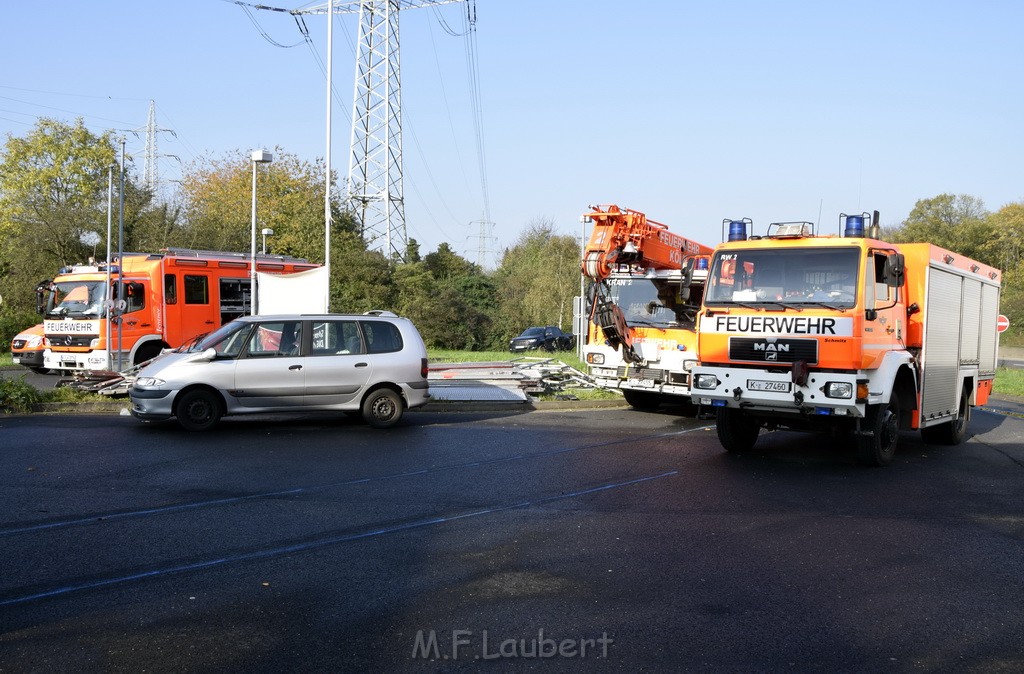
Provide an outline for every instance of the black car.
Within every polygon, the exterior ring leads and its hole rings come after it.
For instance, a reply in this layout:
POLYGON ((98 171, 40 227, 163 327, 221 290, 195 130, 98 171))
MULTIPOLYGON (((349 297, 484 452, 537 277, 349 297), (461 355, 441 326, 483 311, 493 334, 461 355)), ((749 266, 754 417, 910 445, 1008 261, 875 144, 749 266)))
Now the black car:
POLYGON ((510 340, 509 349, 513 353, 531 350, 542 349, 547 351, 570 350, 574 347, 575 338, 573 334, 563 332, 560 328, 552 326, 544 327, 529 327, 518 336, 510 340))

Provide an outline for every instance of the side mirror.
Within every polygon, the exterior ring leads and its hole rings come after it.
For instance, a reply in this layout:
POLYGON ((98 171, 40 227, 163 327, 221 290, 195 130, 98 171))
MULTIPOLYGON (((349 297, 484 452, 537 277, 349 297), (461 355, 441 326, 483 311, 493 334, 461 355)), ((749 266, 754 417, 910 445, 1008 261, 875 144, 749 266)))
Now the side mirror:
POLYGON ((210 347, 201 352, 196 353, 187 359, 189 362, 211 362, 217 358, 217 349, 210 347))
POLYGON ((905 271, 905 259, 903 254, 895 253, 886 256, 886 258, 883 271, 886 285, 893 287, 900 287, 903 283, 905 271))
POLYGON ((681 283, 679 293, 679 299, 683 304, 687 303, 690 297, 691 291, 690 287, 692 283, 695 261, 694 257, 687 257, 684 261, 682 268, 682 272, 681 283))

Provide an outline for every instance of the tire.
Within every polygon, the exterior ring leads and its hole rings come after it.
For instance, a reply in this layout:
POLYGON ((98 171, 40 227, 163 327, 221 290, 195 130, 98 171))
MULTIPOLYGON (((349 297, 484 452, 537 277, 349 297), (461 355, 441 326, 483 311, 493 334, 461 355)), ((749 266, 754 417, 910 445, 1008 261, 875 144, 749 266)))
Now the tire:
POLYGON ((922 440, 927 444, 956 445, 961 444, 966 437, 971 415, 971 407, 969 403, 970 393, 969 388, 965 387, 961 393, 961 397, 957 415, 953 420, 934 426, 921 429, 922 440))
POLYGON ((865 465, 878 467, 890 464, 894 456, 899 436, 899 409, 894 395, 887 405, 873 405, 869 407, 862 430, 871 432, 871 436, 863 435, 857 436, 858 456, 861 463, 865 465))
POLYGON ((756 443, 760 430, 760 423, 755 419, 747 415, 739 409, 725 407, 717 409, 716 424, 716 430, 720 443, 727 452, 734 453, 741 453, 751 450, 756 443))
POLYGON ((664 400, 660 394, 642 391, 638 391, 629 389, 622 389, 623 396, 628 404, 635 409, 648 411, 657 409, 664 400))
POLYGON ((34 366, 30 366, 29 369, 33 372, 37 374, 45 375, 45 374, 49 373, 49 369, 45 367, 34 366))
POLYGON ((401 420, 404 410, 404 404, 400 395, 391 389, 383 388, 372 391, 363 401, 362 414, 364 421, 373 428, 382 429, 392 427, 401 420))
POLYGON ((209 390, 203 389, 195 389, 185 393, 177 402, 175 406, 175 415, 180 426, 186 430, 193 431, 204 431, 209 430, 216 426, 222 415, 222 402, 217 394, 209 390))

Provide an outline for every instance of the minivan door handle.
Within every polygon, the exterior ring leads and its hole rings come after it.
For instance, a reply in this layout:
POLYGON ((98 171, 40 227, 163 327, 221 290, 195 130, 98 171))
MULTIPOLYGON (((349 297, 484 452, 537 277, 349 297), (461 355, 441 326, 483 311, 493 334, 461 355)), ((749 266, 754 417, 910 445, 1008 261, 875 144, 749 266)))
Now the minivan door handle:
POLYGON ((300 370, 302 369, 302 365, 300 364, 294 364, 289 367, 289 370, 300 370))
POLYGON ((368 365, 369 364, 365 362, 355 363, 355 367, 359 368, 362 367, 367 367, 368 365))

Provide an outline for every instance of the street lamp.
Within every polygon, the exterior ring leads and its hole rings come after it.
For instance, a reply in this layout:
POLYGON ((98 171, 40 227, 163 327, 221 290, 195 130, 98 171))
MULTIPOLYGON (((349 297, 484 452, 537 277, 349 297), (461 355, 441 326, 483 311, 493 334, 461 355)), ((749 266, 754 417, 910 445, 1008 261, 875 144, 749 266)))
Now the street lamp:
POLYGON ((261 230, 262 238, 262 252, 264 255, 267 253, 266 238, 268 236, 273 236, 275 231, 271 228, 264 228, 261 230))
POLYGON ((272 154, 263 149, 251 152, 252 166, 252 207, 251 230, 250 307, 250 315, 255 315, 257 311, 256 264, 256 233, 257 211, 257 194, 256 190, 257 180, 257 163, 270 163, 273 159, 272 154))

